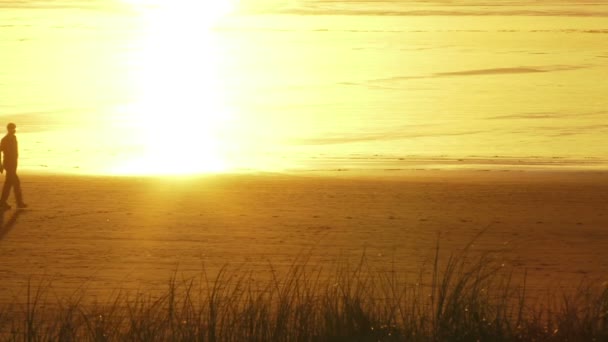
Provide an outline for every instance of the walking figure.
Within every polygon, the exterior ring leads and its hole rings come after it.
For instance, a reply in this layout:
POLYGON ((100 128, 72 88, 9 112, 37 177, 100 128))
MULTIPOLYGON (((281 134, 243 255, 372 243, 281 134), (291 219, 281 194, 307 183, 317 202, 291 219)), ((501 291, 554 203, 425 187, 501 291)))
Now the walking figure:
POLYGON ((13 188, 14 193, 17 204, 17 208, 26 208, 27 206, 23 200, 20 182, 17 172, 18 150, 18 145, 16 135, 16 125, 10 122, 7 126, 7 134, 0 140, 0 173, 6 172, 5 181, 3 186, 2 193, 0 200, 0 210, 7 210, 12 207, 7 203, 11 188, 13 188))

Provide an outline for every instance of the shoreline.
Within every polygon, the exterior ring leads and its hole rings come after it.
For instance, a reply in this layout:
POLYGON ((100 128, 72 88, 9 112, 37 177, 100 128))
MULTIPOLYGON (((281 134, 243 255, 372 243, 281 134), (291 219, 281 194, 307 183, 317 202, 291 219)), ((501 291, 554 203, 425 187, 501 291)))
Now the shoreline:
MULTIPOLYGON (((458 157, 442 156, 402 156, 380 155, 353 155, 345 157, 317 157, 305 156, 300 160, 294 159, 290 160, 277 157, 282 161, 272 163, 272 168, 266 168, 262 163, 250 168, 248 164, 237 163, 222 170, 215 171, 203 170, 199 172, 184 172, 183 175, 228 174, 316 174, 326 175, 339 174, 352 174, 358 176, 409 173, 416 171, 421 172, 439 171, 454 172, 608 172, 608 158, 596 156, 592 157, 546 157, 530 156, 526 157, 506 156, 495 156, 491 157, 479 156, 458 157)), ((80 163, 76 159, 73 167, 66 167, 73 162, 63 161, 56 165, 39 165, 33 162, 37 159, 25 159, 20 162, 20 171, 37 174, 92 175, 103 176, 137 176, 136 172, 122 172, 107 166, 121 161, 103 159, 101 163, 80 163)), ((154 170, 154 165, 149 165, 150 170, 154 170)), ((166 175, 179 174, 167 172, 166 175)))
POLYGON ((18 170, 19 176, 81 178, 122 178, 126 179, 135 178, 162 179, 167 178, 182 179, 253 177, 280 177, 336 178, 385 179, 396 179, 401 178, 405 180, 412 179, 413 176, 430 177, 434 178, 442 176, 462 179, 469 177, 491 175, 498 177, 506 176, 515 174, 519 175, 548 176, 562 175, 568 177, 582 175, 608 176, 608 168, 584 168, 556 166, 551 168, 514 168, 510 169, 504 168, 477 168, 473 167, 451 168, 415 168, 359 169, 340 168, 334 169, 291 169, 278 171, 266 170, 246 170, 188 173, 161 173, 137 174, 70 172, 62 172, 30 169, 18 170))

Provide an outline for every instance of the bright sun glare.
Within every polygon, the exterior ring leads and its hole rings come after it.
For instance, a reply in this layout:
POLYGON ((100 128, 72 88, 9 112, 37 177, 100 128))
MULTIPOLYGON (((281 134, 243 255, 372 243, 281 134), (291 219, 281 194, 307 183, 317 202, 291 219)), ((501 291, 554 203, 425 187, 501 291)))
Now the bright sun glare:
POLYGON ((227 110, 223 104, 216 67, 218 59, 217 40, 211 29, 217 21, 233 9, 234 3, 226 0, 216 1, 184 0, 123 0, 139 11, 143 29, 132 60, 132 80, 136 94, 136 101, 127 107, 136 138, 143 150, 140 155, 117 168, 116 173, 143 174, 186 174, 223 171, 229 168, 222 156, 219 135, 228 115, 227 110))
POLYGON ((122 0, 125 2, 140 9, 153 10, 158 10, 166 12, 174 12, 182 14, 191 14, 200 18, 204 18, 213 20, 234 10, 235 6, 235 0, 221 0, 217 1, 213 0, 122 0))

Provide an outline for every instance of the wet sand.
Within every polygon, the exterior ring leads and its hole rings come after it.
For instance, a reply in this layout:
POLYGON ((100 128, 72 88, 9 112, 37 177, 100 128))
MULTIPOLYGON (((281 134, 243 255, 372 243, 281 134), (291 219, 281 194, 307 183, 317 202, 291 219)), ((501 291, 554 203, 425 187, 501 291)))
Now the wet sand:
POLYGON ((263 274, 270 266, 283 271, 302 253, 310 255, 310 264, 330 267, 337 260, 358 260, 364 252, 370 264, 379 269, 394 269, 415 280, 422 268, 428 268, 439 240, 442 256, 460 250, 483 230, 471 248, 475 252, 496 251, 505 264, 521 274, 527 269, 529 286, 537 291, 552 287, 574 288, 583 279, 600 282, 608 279, 608 172, 545 172, 413 171, 363 176, 337 172, 332 175, 283 175, 275 174, 210 176, 190 178, 96 177, 22 174, 21 179, 29 208, 21 211, 11 210, 4 213, 0 233, 0 303, 21 301, 29 280, 34 286, 50 281, 51 294, 62 297, 84 289, 91 299, 101 299, 119 290, 165 289, 169 279, 176 270, 185 277, 200 275, 203 266, 211 275, 223 265, 243 266, 263 274))

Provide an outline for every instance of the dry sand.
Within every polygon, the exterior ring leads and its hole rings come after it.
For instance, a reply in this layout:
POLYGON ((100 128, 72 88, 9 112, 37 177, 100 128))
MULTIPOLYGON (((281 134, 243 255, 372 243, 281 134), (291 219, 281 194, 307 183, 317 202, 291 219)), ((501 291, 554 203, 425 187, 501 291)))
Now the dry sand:
POLYGON ((179 179, 21 175, 25 195, 31 209, 4 212, 0 237, 0 302, 21 301, 29 278, 36 286, 42 279, 51 281, 52 293, 61 297, 85 287, 88 298, 99 299, 120 289, 132 290, 165 289, 168 279, 175 271, 186 276, 200 275, 202 264, 212 274, 224 264, 244 265, 258 276, 269 270, 269 264, 280 270, 291 264, 299 253, 311 254, 310 264, 331 267, 338 260, 357 260, 364 251, 370 264, 381 269, 396 269, 414 280, 425 263, 428 270, 438 236, 444 255, 462 248, 480 231, 487 229, 474 243, 473 251, 500 251, 500 259, 520 273, 528 269, 529 285, 536 290, 557 286, 574 287, 584 278, 599 281, 608 280, 608 172, 527 172, 413 171, 408 173, 360 177, 338 172, 332 176, 270 175, 229 175, 179 179))

